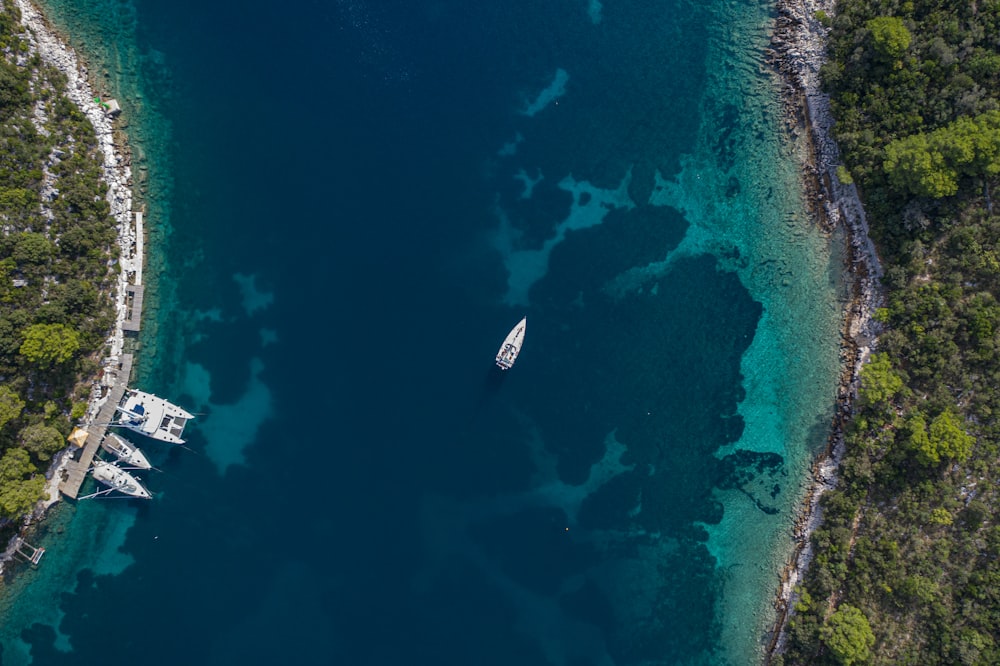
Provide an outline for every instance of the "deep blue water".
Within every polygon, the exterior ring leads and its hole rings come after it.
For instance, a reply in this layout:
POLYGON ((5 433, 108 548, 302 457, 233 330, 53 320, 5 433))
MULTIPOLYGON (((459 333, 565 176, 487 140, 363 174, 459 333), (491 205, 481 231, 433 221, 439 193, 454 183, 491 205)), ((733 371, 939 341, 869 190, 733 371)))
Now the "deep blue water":
POLYGON ((501 3, 413 0, 270 3, 59 0, 49 10, 93 59, 103 85, 121 99, 135 148, 142 151, 150 229, 149 292, 137 385, 169 395, 201 414, 189 431, 189 450, 158 451, 162 473, 146 477, 157 499, 140 507, 97 501, 62 506, 49 527, 47 560, 9 595, 3 638, 5 663, 92 664, 117 656, 153 664, 591 665, 753 663, 809 457, 824 438, 834 392, 839 268, 835 252, 803 215, 793 152, 782 140, 774 86, 759 68, 770 12, 768 3, 672 0, 511 0, 501 3), (500 374, 491 361, 507 330, 527 314, 527 342, 514 370, 500 374))

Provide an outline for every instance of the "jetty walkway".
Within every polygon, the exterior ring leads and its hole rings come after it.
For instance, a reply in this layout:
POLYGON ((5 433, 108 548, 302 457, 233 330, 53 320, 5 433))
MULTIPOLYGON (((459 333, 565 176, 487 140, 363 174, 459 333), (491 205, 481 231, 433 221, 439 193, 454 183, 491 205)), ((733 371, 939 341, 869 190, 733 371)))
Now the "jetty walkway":
POLYGON ((105 370, 105 385, 110 389, 106 399, 93 422, 84 428, 87 433, 87 438, 83 446, 78 459, 70 460, 62 471, 63 477, 59 485, 60 493, 76 500, 101 442, 105 436, 108 425, 116 419, 116 408, 124 395, 131 373, 134 355, 123 352, 118 363, 105 370))

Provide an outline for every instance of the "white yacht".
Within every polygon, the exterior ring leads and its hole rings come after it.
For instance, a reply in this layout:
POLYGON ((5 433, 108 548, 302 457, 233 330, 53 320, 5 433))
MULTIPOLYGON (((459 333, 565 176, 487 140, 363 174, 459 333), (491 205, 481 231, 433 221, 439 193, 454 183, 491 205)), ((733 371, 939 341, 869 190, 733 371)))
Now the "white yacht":
POLYGON ((134 444, 115 434, 108 432, 101 444, 102 447, 117 458, 119 463, 133 469, 150 470, 151 466, 144 454, 134 444))
POLYGON ((127 388, 117 408, 122 418, 113 424, 164 442, 176 444, 183 444, 181 437, 187 421, 193 419, 193 415, 181 408, 155 395, 127 388))
POLYGON ((91 472, 94 479, 113 490, 117 491, 129 496, 144 499, 151 499, 151 494, 133 475, 109 462, 95 459, 91 472))
POLYGON ((526 316, 508 333, 496 356, 496 364, 503 370, 507 370, 511 368, 515 362, 522 346, 526 327, 526 316))

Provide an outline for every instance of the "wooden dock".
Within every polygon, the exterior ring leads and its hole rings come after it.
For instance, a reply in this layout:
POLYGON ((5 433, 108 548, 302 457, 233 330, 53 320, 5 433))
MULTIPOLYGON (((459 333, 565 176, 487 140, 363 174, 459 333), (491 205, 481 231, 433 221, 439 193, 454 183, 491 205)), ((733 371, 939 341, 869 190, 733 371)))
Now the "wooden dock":
POLYGON ((64 495, 76 499, 109 424, 116 419, 116 409, 122 398, 131 374, 133 359, 132 354, 122 354, 120 363, 115 368, 109 368, 106 374, 111 380, 108 396, 93 423, 85 428, 88 435, 78 459, 69 461, 65 467, 59 489, 64 495))
POLYGON ((133 280, 135 285, 142 285, 142 280, 144 256, 144 233, 143 212, 135 212, 135 221, 136 235, 134 252, 133 257, 133 265, 134 271, 133 280))
POLYGON ((133 285, 131 284, 126 286, 126 305, 128 309, 125 316, 122 328, 127 332, 140 332, 142 306, 144 289, 143 285, 133 285))

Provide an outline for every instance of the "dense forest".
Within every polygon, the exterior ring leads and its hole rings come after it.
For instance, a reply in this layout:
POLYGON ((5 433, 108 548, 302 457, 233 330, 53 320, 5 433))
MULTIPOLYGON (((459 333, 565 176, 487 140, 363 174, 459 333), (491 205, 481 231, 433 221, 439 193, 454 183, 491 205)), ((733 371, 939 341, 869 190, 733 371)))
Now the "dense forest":
POLYGON ((0 9, 0 180, 0 523, 7 523, 26 513, 43 496, 44 470, 53 454, 65 447, 72 421, 83 416, 101 349, 114 323, 114 312, 109 295, 113 288, 111 268, 116 258, 116 232, 101 176, 101 159, 92 124, 65 95, 65 77, 30 51, 17 8, 6 2, 0 9))
POLYGON ((842 180, 853 178, 860 190, 884 266, 887 306, 876 314, 885 327, 871 362, 862 369, 859 398, 845 437, 847 448, 837 488, 823 496, 823 524, 812 536, 816 553, 790 623, 788 649, 774 664, 1000 664, 1000 459, 1000 215, 992 201, 1000 175, 1000 0, 838 0, 836 17, 816 17, 830 25, 829 60, 821 72, 836 115, 835 135, 843 154, 842 180))

